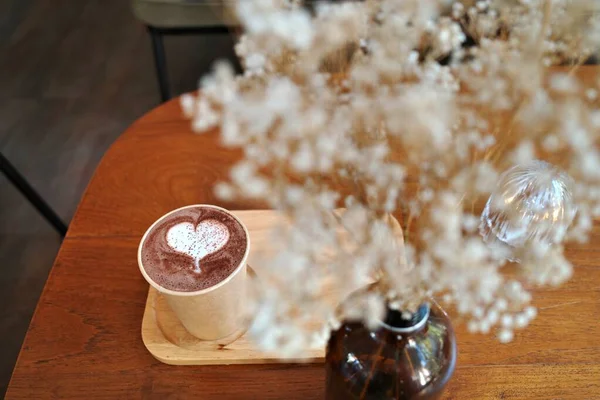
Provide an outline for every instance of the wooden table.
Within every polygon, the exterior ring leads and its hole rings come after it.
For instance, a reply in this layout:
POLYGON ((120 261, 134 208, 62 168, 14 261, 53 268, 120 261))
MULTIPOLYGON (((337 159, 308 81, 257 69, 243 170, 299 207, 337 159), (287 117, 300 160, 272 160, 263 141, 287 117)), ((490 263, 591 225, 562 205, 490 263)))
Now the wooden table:
MULTIPOLYGON (((131 126, 105 155, 81 202, 52 270, 23 345, 7 394, 8 399, 69 398, 128 398, 271 399, 320 399, 324 390, 324 371, 322 365, 278 365, 177 367, 161 364, 146 351, 139 334, 148 287, 137 268, 136 251, 140 237, 150 224, 167 211, 193 203, 216 203, 232 209, 257 208, 259 204, 239 202, 229 204, 217 202, 210 187, 225 176, 229 167, 240 154, 220 148, 216 132, 199 136, 191 133, 188 122, 182 118, 178 103, 174 100, 150 112, 131 126)), ((558 290, 539 291, 535 304, 540 307, 539 317, 531 327, 517 334, 514 343, 502 346, 493 337, 468 334, 463 323, 457 326, 459 353, 458 366, 444 398, 464 400, 493 399, 600 399, 600 230, 595 228, 591 243, 568 251, 568 255, 577 267, 574 279, 558 290)))

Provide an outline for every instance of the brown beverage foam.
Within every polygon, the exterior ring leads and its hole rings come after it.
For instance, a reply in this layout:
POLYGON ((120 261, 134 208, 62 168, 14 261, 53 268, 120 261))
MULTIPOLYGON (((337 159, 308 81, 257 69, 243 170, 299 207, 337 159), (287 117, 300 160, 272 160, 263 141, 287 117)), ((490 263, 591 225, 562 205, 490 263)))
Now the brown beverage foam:
POLYGON ((237 268, 244 257, 248 244, 245 230, 237 220, 226 212, 214 208, 198 206, 181 209, 166 216, 155 225, 147 235, 142 245, 141 256, 143 267, 146 273, 155 283, 164 288, 180 292, 193 292, 209 288, 216 285, 230 276, 237 268), (217 246, 208 246, 211 250, 218 249, 198 260, 189 252, 183 251, 173 244, 178 242, 169 241, 167 236, 174 227, 187 227, 191 228, 184 240, 191 242, 195 240, 204 243, 212 239, 219 241, 217 246), (215 226, 222 228, 213 232, 213 238, 209 236, 211 232, 203 232, 202 227, 215 226), (193 228, 198 229, 200 233, 196 233, 193 228), (199 265, 200 272, 196 272, 199 265), (222 234, 225 227, 225 235, 222 234))

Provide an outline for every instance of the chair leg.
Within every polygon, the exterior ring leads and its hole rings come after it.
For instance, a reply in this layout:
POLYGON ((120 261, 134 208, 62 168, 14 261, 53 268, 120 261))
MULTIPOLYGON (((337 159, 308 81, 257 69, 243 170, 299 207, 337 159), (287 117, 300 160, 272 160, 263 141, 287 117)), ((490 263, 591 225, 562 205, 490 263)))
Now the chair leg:
POLYGON ((162 102, 165 102, 171 98, 168 80, 166 61, 166 57, 163 40, 163 35, 160 30, 148 25, 148 30, 151 37, 156 70, 162 102))
POLYGON ((37 210, 56 230, 63 238, 65 236, 68 229, 66 225, 54 211, 25 179, 9 161, 0 152, 0 173, 1 171, 27 199, 37 210))

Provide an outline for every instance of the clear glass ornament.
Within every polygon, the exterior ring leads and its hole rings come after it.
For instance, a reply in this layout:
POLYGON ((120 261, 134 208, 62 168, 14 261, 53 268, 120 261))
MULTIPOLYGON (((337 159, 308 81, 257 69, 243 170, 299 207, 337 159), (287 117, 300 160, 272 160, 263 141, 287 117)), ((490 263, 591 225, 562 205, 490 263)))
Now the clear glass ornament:
POLYGON ((569 175, 555 166, 544 161, 536 160, 524 165, 517 165, 504 172, 501 176, 497 187, 490 196, 481 217, 480 233, 488 243, 499 241, 513 248, 519 248, 529 241, 535 241, 550 245, 561 242, 576 213, 576 208, 573 202, 572 194, 573 182, 569 175))

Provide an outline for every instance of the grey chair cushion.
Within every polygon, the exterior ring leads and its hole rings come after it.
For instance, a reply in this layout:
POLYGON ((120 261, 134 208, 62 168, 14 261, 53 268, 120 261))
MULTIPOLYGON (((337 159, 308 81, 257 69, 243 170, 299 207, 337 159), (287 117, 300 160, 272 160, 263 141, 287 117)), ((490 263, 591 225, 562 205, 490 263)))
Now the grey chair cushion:
POLYGON ((235 26, 235 21, 230 11, 231 0, 132 0, 132 6, 135 17, 148 25, 161 28, 196 28, 222 26, 235 26))

